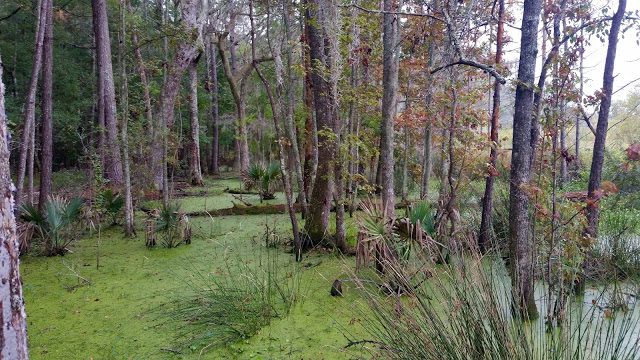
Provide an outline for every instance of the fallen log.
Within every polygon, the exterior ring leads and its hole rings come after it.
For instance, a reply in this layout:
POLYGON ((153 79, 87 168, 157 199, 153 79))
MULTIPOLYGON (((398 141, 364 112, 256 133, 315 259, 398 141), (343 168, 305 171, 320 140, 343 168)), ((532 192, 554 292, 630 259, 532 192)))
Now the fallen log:
MULTIPOLYGON (((233 207, 220 209, 189 212, 186 215, 190 217, 207 216, 217 217, 221 216, 240 215, 258 215, 281 214, 286 214, 287 209, 285 204, 263 204, 247 206, 241 204, 233 203, 233 207)), ((412 203, 397 203, 395 207, 396 209, 405 208, 412 203)), ((302 210, 301 206, 298 202, 293 204, 295 212, 301 212, 302 210)), ((331 212, 335 212, 335 208, 332 205, 331 212)), ((358 210, 360 207, 358 204, 358 210)))

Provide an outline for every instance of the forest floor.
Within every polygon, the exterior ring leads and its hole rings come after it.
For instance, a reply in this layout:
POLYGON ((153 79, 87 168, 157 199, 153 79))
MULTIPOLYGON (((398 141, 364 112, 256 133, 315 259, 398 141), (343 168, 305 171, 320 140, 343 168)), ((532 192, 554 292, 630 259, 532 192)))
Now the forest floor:
MULTIPOLYGON (((361 330, 353 304, 360 298, 349 291, 347 283, 343 289, 345 297, 331 297, 329 291, 335 278, 349 278, 356 260, 352 257, 343 258, 323 248, 308 254, 300 265, 295 264, 289 247, 283 244, 290 235, 290 223, 287 215, 252 215, 217 217, 200 216, 189 219, 195 235, 192 244, 170 249, 161 248, 147 249, 144 242, 143 223, 144 215, 141 211, 137 216, 138 236, 132 239, 124 237, 121 225, 105 228, 99 239, 96 231, 70 246, 72 252, 62 257, 48 257, 24 256, 21 264, 28 325, 29 346, 32 359, 161 359, 184 358, 221 359, 345 359, 354 357, 353 351, 343 349, 349 343, 344 334, 358 335, 361 330), (253 337, 230 343, 212 343, 204 339, 198 342, 184 343, 185 322, 171 317, 174 301, 192 296, 198 280, 211 276, 230 276, 227 269, 228 261, 276 267, 295 279, 295 291, 299 298, 289 314, 275 317, 253 337), (268 227, 273 239, 283 239, 279 244, 266 246, 264 235, 268 227), (90 281, 91 285, 86 284, 79 276, 90 281), (99 268, 97 263, 99 248, 99 268)), ((233 197, 221 190, 240 186, 236 180, 222 180, 203 188, 189 188, 185 190, 196 195, 179 199, 184 211, 213 210, 232 206, 233 197)), ((248 202, 259 203, 258 195, 242 195, 248 202)), ((274 203, 282 202, 283 197, 280 193, 274 203)))

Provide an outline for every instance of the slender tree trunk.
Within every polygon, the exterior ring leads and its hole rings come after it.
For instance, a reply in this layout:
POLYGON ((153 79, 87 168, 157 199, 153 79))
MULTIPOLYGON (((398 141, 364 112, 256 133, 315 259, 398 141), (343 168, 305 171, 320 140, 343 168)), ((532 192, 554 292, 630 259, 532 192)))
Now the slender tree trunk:
POLYGON ((250 1, 251 40, 252 60, 253 66, 264 85, 270 102, 278 146, 278 153, 281 175, 284 185, 287 204, 289 214, 292 225, 294 240, 294 249, 296 261, 301 261, 301 242, 297 219, 293 203, 293 192, 290 180, 286 173, 285 160, 285 151, 282 142, 277 106, 273 96, 269 82, 262 73, 256 60, 255 47, 255 38, 253 12, 253 1, 250 1))
POLYGON ((99 78, 98 96, 101 101, 98 102, 104 117, 104 130, 105 135, 104 150, 104 161, 103 166, 105 173, 107 179, 114 184, 121 184, 123 181, 123 173, 121 157, 118 142, 118 125, 115 94, 115 89, 111 56, 111 46, 106 5, 106 0, 92 0, 93 16, 99 78))
POLYGON ((200 129, 198 115, 198 90, 197 92, 198 82, 197 69, 198 63, 196 58, 189 66, 190 94, 189 100, 190 112, 191 137, 190 142, 190 165, 191 183, 192 185, 203 186, 204 184, 202 177, 200 155, 200 141, 199 143, 200 129))
POLYGON ((46 202, 52 191, 52 171, 53 149, 53 139, 52 98, 53 40, 53 12, 51 6, 47 6, 46 11, 40 15, 46 17, 45 34, 43 43, 42 70, 41 107, 42 111, 41 146, 41 159, 39 208, 42 212, 46 202))
MULTIPOLYGON (((575 170, 577 171, 581 168, 580 151, 580 116, 579 113, 576 117, 576 122, 575 126, 576 130, 575 135, 575 170)), ((582 102, 584 91, 584 40, 582 40, 580 44, 580 61, 579 65, 580 83, 580 94, 579 101, 582 102)), ((582 28, 581 33, 581 38, 584 39, 584 31, 582 28)))
POLYGON ((518 76, 518 85, 516 89, 512 155, 510 179, 510 212, 509 216, 510 228, 510 266, 514 299, 520 311, 524 316, 532 319, 538 316, 537 308, 534 299, 533 268, 533 245, 530 237, 529 212, 529 201, 525 188, 529 183, 530 179, 531 155, 531 127, 533 104, 534 83, 537 48, 537 36, 541 5, 541 0, 525 0, 524 4, 518 76))
POLYGON ((399 19, 392 13, 395 9, 394 0, 384 0, 383 5, 385 13, 383 16, 383 86, 382 109, 381 139, 380 144, 380 167, 382 200, 386 215, 394 218, 395 206, 394 183, 394 120, 397 109, 398 75, 398 56, 396 48, 396 42, 399 29, 399 19))
MULTIPOLYGON (((286 93, 287 97, 286 106, 286 113, 285 122, 287 135, 291 143, 291 147, 298 188, 298 197, 302 207, 303 218, 306 218, 308 214, 307 196, 304 190, 304 179, 302 161, 298 145, 298 141, 294 125, 295 93, 295 81, 293 68, 294 64, 292 50, 292 41, 289 8, 289 0, 283 0, 283 14, 286 37, 287 82, 286 93)), ((280 67, 276 67, 277 72, 280 67)))
MULTIPOLYGON (((3 198, 0 207, 0 275, 3 280, 0 286, 0 312, 2 325, 0 347, 0 359, 28 359, 27 334, 27 327, 19 265, 19 249, 18 236, 14 211, 13 186, 11 178, 9 160, 10 156, 8 140, 10 136, 7 126, 8 120, 5 111, 5 104, 4 100, 5 90, 2 80, 3 65, 0 57, 0 192, 3 198)), ((46 17, 51 14, 47 11, 41 14, 46 17)))
POLYGON ((128 116, 129 112, 128 105, 128 84, 126 66, 125 45, 126 33, 125 10, 127 0, 120 0, 120 19, 121 25, 119 47, 120 75, 122 84, 120 97, 122 109, 121 135, 122 147, 122 162, 123 162, 125 202, 124 206, 125 222, 125 235, 130 236, 135 236, 134 212, 131 188, 131 177, 128 138, 128 116))
POLYGON ((614 76, 613 76, 618 39, 622 20, 626 7, 626 0, 619 0, 617 11, 614 16, 609 34, 607 54, 605 62, 605 69, 603 79, 603 92, 604 96, 601 101, 599 112, 590 173, 588 185, 587 202, 587 215, 588 225, 585 233, 596 238, 598 231, 599 207, 599 191, 601 183, 602 169, 604 161, 605 145, 608 128, 609 113, 612 101, 614 76))
MULTIPOLYGON (((500 96, 501 88, 501 83, 496 79, 494 86, 492 116, 490 126, 490 144, 491 148, 490 152, 488 173, 482 205, 482 213, 478 244, 480 251, 484 252, 491 244, 491 236, 493 205, 493 200, 495 177, 497 174, 496 166, 497 162, 498 132, 498 125, 501 100, 500 96)), ((498 23, 496 37, 496 48, 495 65, 496 67, 501 65, 503 45, 504 17, 504 0, 499 0, 498 23)))
MULTIPOLYGON (((146 74, 146 69, 142 55, 141 49, 139 43, 136 26, 134 24, 131 34, 131 38, 134 49, 136 60, 138 64, 138 72, 142 86, 143 94, 143 98, 145 106, 144 110, 147 121, 147 129, 152 136, 150 140, 154 142, 155 136, 154 134, 155 128, 153 120, 153 116, 149 86, 146 74)), ((129 15, 133 15, 133 9, 130 2, 127 2, 129 15)), ((144 6, 143 11, 146 15, 146 6, 144 6)))
MULTIPOLYGON (((45 15, 51 12, 47 9, 52 6, 52 0, 38 0, 37 21, 32 71, 29 86, 25 103, 24 125, 20 150, 20 155, 18 165, 16 200, 16 208, 21 205, 24 185, 24 180, 27 164, 27 157, 32 139, 35 133, 35 107, 38 79, 42 61, 43 44, 45 33, 47 19, 45 15)), ((35 148, 31 148, 29 158, 33 157, 33 153, 35 148)), ((31 204, 33 194, 31 192, 31 204)))
POLYGON ((219 136, 218 125, 219 121, 218 106, 218 91, 217 66, 215 44, 211 41, 209 49, 210 50, 211 84, 211 88, 212 104, 211 108, 212 114, 212 122, 211 126, 212 130, 212 135, 211 156, 209 169, 212 174, 216 175, 220 173, 219 166, 219 136))
POLYGON ((305 18, 303 32, 304 32, 303 41, 303 51, 305 72, 303 93, 306 112, 305 127, 304 169, 303 167, 304 188, 307 198, 310 198, 317 167, 318 154, 317 139, 317 129, 313 109, 313 96, 311 74, 311 62, 309 40, 309 20, 310 18, 308 6, 308 0, 305 0, 305 18))
POLYGON ((27 200, 29 204, 34 204, 34 174, 35 156, 36 150, 35 143, 36 131, 35 120, 30 130, 31 134, 30 133, 28 160, 27 166, 28 180, 27 200))
MULTIPOLYGON (((408 160, 409 156, 410 136, 408 124, 405 123, 403 127, 404 137, 403 161, 402 172, 403 177, 402 182, 401 196, 404 203, 407 203, 408 185, 408 160)), ((410 87, 411 85, 410 80, 411 74, 410 70, 408 75, 407 73, 407 79, 405 101, 405 110, 408 110, 410 106, 410 87)))
POLYGON ((309 215, 305 223, 305 231, 310 241, 304 244, 302 248, 311 246, 325 240, 330 236, 329 227, 329 219, 331 203, 333 162, 335 151, 334 139, 327 132, 334 132, 334 119, 331 99, 333 95, 330 82, 326 78, 327 71, 332 72, 329 45, 336 39, 329 39, 327 28, 327 7, 332 5, 326 0, 310 0, 307 16, 311 67, 311 80, 317 128, 322 129, 324 133, 318 134, 318 149, 317 172, 322 175, 315 178, 309 208, 309 215))

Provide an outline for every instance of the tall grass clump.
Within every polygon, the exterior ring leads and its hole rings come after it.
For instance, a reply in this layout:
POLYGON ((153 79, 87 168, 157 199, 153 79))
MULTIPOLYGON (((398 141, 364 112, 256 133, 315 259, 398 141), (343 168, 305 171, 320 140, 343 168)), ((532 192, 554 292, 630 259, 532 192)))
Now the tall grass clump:
POLYGON ((202 351, 213 345, 229 343, 252 337, 263 327, 270 324, 272 318, 286 316, 297 300, 299 281, 297 265, 289 259, 281 259, 275 250, 265 248, 257 261, 247 261, 227 247, 223 247, 223 264, 212 269, 200 270, 191 265, 188 270, 193 274, 184 283, 184 288, 178 291, 179 296, 172 300, 168 311, 164 306, 161 314, 167 321, 179 324, 176 339, 180 346, 202 351))
MULTIPOLYGON (((405 289, 404 297, 388 296, 364 283, 359 283, 359 288, 368 305, 368 312, 363 314, 361 323, 370 338, 353 342, 350 344, 365 344, 375 357, 390 359, 574 359, 638 359, 640 355, 638 337, 640 317, 632 302, 626 311, 615 311, 608 307, 612 293, 609 289, 590 290, 591 301, 571 296, 567 301, 569 311, 561 323, 546 324, 544 320, 527 321, 521 315, 512 299, 510 280, 507 271, 499 257, 481 257, 472 253, 454 257, 449 265, 430 266, 429 272, 434 275, 425 281, 415 279, 413 270, 405 264, 388 264, 389 275, 405 289)), ((546 292, 537 291, 538 298, 546 292)), ((538 306, 544 308, 544 298, 538 306)))

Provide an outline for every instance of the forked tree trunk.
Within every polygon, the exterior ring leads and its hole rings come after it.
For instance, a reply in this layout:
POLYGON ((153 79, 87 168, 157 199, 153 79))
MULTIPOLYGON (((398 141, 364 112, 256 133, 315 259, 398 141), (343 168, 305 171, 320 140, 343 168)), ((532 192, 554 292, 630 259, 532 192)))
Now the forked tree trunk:
MULTIPOLYGON (((20 149, 18 166, 16 200, 16 207, 18 207, 22 201, 25 174, 27 166, 27 160, 34 157, 34 147, 31 146, 35 131, 35 109, 36 95, 38 80, 42 59, 43 46, 47 17, 43 15, 50 13, 48 8, 52 6, 52 0, 39 0, 39 5, 37 13, 37 21, 32 71, 29 86, 25 103, 24 125, 20 149)), ((32 196, 34 196, 30 190, 30 198, 29 202, 33 202, 32 196)), ((30 166, 30 171, 32 175, 32 169, 30 166)))
POLYGON ((45 34, 43 44, 42 86, 41 93, 42 124, 41 133, 41 160, 40 183, 39 208, 42 212, 46 202, 52 191, 52 171, 53 149, 52 89, 53 49, 53 12, 51 6, 47 6, 46 11, 40 15, 46 17, 45 34))
POLYGON ((5 90, 2 80, 2 61, 0 57, 0 192, 2 196, 0 208, 0 276, 3 280, 0 286, 0 318, 2 326, 0 333, 2 341, 0 341, 0 359, 28 359, 27 334, 27 327, 22 288, 22 282, 19 269, 19 250, 18 237, 14 212, 13 186, 11 178, 9 160, 10 156, 8 140, 10 136, 7 126, 8 120, 6 115, 4 98, 5 90))
POLYGON ((200 144, 199 137, 200 129, 198 115, 198 90, 197 92, 198 82, 197 69, 198 63, 197 59, 190 64, 189 69, 190 93, 189 99, 191 132, 190 147, 190 169, 191 183, 192 185, 203 186, 204 184, 202 177, 200 155, 200 144))
POLYGON ((529 231, 529 201, 526 190, 530 180, 531 154, 531 126, 533 106, 534 84, 537 48, 537 35, 542 0, 525 0, 524 5, 518 75, 518 86, 516 87, 512 155, 510 178, 510 212, 509 216, 510 228, 510 268, 514 300, 520 311, 524 316, 532 319, 537 317, 538 313, 534 298, 533 269, 533 246, 529 231))
POLYGON ((604 161, 605 145, 608 128, 609 113, 612 101, 614 76, 613 76, 618 39, 622 20, 624 16, 626 5, 626 0, 619 0, 618 8, 613 18, 608 40, 608 46, 603 79, 603 90, 604 96, 601 102, 598 116, 591 168, 588 185, 587 202, 587 215, 588 225, 586 231, 587 234, 593 237, 597 236, 598 228, 599 210, 598 206, 600 196, 599 191, 601 183, 602 169, 604 161))
POLYGON ((97 57, 98 71, 98 99, 99 112, 102 118, 100 122, 104 127, 99 130, 104 133, 103 154, 103 168, 105 173, 105 177, 113 184, 121 184, 123 181, 123 171, 122 164, 118 142, 118 125, 113 70, 111 56, 111 46, 106 5, 106 0, 92 0, 94 31, 97 57))
POLYGON ((250 8, 251 40, 252 63, 258 75, 262 81, 268 96, 272 112, 278 147, 278 156, 281 174, 283 181, 288 210, 292 226, 294 241, 294 251, 296 261, 301 261, 301 242, 297 219, 294 208, 293 201, 293 196, 292 185, 289 178, 286 173, 285 160, 285 151, 281 139, 280 123, 278 117, 278 110, 271 89, 269 82, 260 70, 256 57, 255 48, 255 38, 253 12, 253 1, 250 1, 250 8))
MULTIPOLYGON (((490 152, 488 173, 482 205, 482 213, 481 222, 478 240, 479 251, 483 252, 490 246, 491 237, 493 206, 493 200, 495 177, 497 174, 496 166, 497 162, 498 132, 498 126, 501 98, 500 99, 501 83, 496 79, 494 86, 492 115, 490 126, 490 144, 491 148, 490 152)), ((496 37, 496 51, 495 62, 496 66, 500 66, 502 58, 504 19, 504 0, 499 0, 498 19, 498 23, 496 37)))

